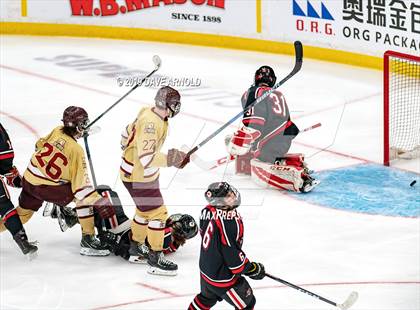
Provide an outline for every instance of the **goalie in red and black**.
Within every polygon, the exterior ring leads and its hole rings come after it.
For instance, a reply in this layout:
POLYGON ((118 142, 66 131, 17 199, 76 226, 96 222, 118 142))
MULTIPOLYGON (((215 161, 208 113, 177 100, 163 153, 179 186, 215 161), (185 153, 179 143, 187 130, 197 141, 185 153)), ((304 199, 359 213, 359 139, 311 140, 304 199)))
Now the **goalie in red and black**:
POLYGON ((264 187, 268 185, 277 189, 288 190, 299 192, 310 192, 319 182, 311 178, 302 154, 288 154, 292 141, 299 133, 298 127, 291 121, 289 109, 284 96, 279 90, 271 91, 276 82, 276 77, 273 69, 268 66, 262 66, 255 72, 254 83, 242 96, 242 106, 244 110, 252 103, 267 92, 273 91, 268 97, 245 112, 242 121, 242 126, 232 137, 228 136, 227 144, 228 152, 237 157, 237 173, 251 174, 253 180, 264 187))
POLYGON ((0 215, 1 219, 0 226, 0 232, 1 232, 7 229, 12 235, 22 252, 30 258, 34 258, 37 252, 37 247, 29 241, 17 211, 10 199, 10 196, 3 178, 3 176, 6 180, 7 185, 17 188, 22 188, 22 179, 17 168, 13 165, 14 151, 9 136, 0 122, 0 204, 0 215))
POLYGON ((244 229, 242 219, 236 209, 240 204, 241 200, 239 192, 232 186, 225 182, 211 183, 205 193, 205 197, 209 204, 201 211, 200 226, 200 232, 202 239, 200 257, 201 291, 194 299, 189 306, 189 310, 199 309, 204 310, 210 309, 218 302, 224 300, 237 309, 251 309, 255 306, 256 300, 252 290, 244 275, 256 280, 264 279, 265 271, 263 264, 249 261, 242 249, 244 229))

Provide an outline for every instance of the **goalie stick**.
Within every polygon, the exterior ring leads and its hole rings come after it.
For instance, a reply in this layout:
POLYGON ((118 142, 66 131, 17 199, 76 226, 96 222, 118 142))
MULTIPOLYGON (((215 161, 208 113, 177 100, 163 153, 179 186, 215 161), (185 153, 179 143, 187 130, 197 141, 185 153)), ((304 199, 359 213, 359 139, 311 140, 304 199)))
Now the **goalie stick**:
MULTIPOLYGON (((228 156, 224 156, 216 160, 206 161, 201 158, 196 154, 192 154, 190 158, 191 158, 192 162, 202 169, 205 170, 212 170, 232 161, 236 159, 237 156, 232 155, 228 156)), ((317 123, 300 131, 300 133, 306 132, 316 128, 321 127, 322 123, 317 123)), ((189 148, 185 145, 180 149, 185 152, 187 152, 189 148)))
POLYGON ((250 104, 242 111, 240 112, 226 123, 197 145, 188 152, 186 157, 180 166, 184 166, 187 164, 188 158, 200 148, 212 139, 217 135, 223 130, 243 115, 247 111, 265 99, 279 87, 296 74, 300 70, 302 66, 303 50, 302 44, 299 40, 294 42, 295 54, 295 64, 291 72, 284 78, 273 86, 272 89, 266 92, 250 104))
POLYGON ((358 293, 354 291, 350 293, 348 297, 343 303, 339 304, 307 290, 300 287, 284 280, 276 277, 272 275, 266 273, 266 276, 276 281, 286 285, 295 289, 301 292, 318 299, 329 304, 334 306, 342 310, 346 310, 348 309, 357 301, 358 297, 358 293))

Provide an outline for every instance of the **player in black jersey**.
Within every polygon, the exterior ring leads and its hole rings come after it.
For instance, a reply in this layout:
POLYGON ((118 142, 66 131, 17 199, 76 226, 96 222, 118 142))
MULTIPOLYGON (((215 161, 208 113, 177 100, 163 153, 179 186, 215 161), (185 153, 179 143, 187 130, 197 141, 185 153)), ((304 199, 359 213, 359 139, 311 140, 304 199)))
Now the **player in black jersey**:
MULTIPOLYGON (((134 257, 129 254, 131 235, 131 220, 126 216, 117 192, 113 191, 109 186, 103 185, 99 185, 96 190, 103 196, 108 198, 112 203, 116 216, 117 224, 112 227, 110 221, 104 220, 94 211, 94 220, 95 226, 98 231, 99 240, 113 253, 133 263, 143 264, 147 264, 147 256, 142 256, 134 257)), ((196 236, 198 232, 198 227, 193 217, 187 214, 173 214, 167 219, 164 231, 163 252, 167 254, 175 252, 188 240, 196 236)), ((44 216, 50 216, 57 219, 61 230, 64 231, 78 223, 78 218, 75 210, 68 206, 62 207, 50 204, 45 207, 44 212, 44 216)), ((148 243, 146 238, 146 248, 145 252, 149 253, 148 243)))
POLYGON ((255 306, 256 300, 252 290, 244 275, 248 276, 252 279, 257 280, 264 278, 265 274, 264 266, 260 263, 250 262, 242 249, 244 230, 242 219, 236 209, 240 204, 241 200, 239 192, 232 186, 225 182, 211 183, 205 193, 205 197, 209 204, 202 210, 200 220, 200 232, 202 240, 199 265, 201 276, 201 292, 196 296, 189 306, 189 310, 199 309, 204 310, 210 309, 219 301, 224 300, 237 309, 251 309, 255 306))
MULTIPOLYGON (((237 156, 237 172, 251 174, 253 179, 259 184, 265 186, 269 185, 279 189, 301 192, 308 192, 319 183, 311 177, 305 163, 303 154, 288 154, 292 141, 299 133, 298 127, 291 121, 289 109, 284 96, 280 91, 275 90, 265 99, 244 113, 242 128, 238 130, 228 142, 228 150, 231 155, 237 156)), ((255 72, 254 83, 242 96, 242 105, 244 110, 259 97, 271 90, 277 80, 274 71, 270 66, 262 66, 255 72)))
POLYGON ((22 179, 17 168, 13 165, 14 151, 9 136, 0 122, 0 204, 0 215, 1 219, 0 226, 0 232, 1 232, 7 229, 12 235, 22 252, 31 259, 36 256, 37 251, 37 247, 33 244, 29 242, 24 228, 17 212, 12 202, 11 202, 9 193, 3 180, 3 177, 5 177, 7 185, 17 188, 22 188, 21 181, 22 179))

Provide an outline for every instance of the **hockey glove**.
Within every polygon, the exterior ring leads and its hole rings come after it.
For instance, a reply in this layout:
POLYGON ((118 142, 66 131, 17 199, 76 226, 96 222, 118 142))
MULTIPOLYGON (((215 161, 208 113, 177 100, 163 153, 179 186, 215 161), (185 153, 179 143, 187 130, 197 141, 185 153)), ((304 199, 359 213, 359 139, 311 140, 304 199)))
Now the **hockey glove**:
POLYGON ((235 133, 229 142, 227 146, 228 153, 234 156, 244 155, 250 151, 252 144, 261 134, 259 131, 245 126, 244 126, 235 133))
POLYGON ((251 263, 252 267, 249 270, 245 272, 245 275, 250 277, 251 279, 256 280, 260 280, 264 278, 265 276, 265 270, 264 265, 260 263, 253 262, 251 263))
POLYGON ((115 211, 111 203, 108 198, 104 197, 101 198, 95 202, 94 207, 97 211, 102 219, 108 219, 113 217, 114 215, 115 217, 115 211))
POLYGON ((176 149, 171 149, 168 151, 167 160, 167 166, 169 167, 174 166, 174 167, 182 169, 183 168, 188 164, 190 160, 189 156, 185 153, 176 149))
POLYGON ((10 170, 9 172, 4 175, 6 178, 7 184, 12 187, 21 188, 22 186, 22 178, 18 170, 14 165, 10 170))
POLYGON ((173 232, 172 237, 173 241, 173 245, 177 248, 179 248, 179 247, 184 245, 186 241, 186 238, 177 234, 174 234, 173 232))

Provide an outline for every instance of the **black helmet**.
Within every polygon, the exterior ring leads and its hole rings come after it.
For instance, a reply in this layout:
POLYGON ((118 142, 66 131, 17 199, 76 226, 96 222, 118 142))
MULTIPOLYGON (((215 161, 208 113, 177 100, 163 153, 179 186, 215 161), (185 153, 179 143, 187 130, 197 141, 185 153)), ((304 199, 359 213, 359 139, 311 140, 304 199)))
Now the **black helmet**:
POLYGON ((269 87, 273 87, 276 81, 276 76, 273 69, 269 66, 263 65, 265 66, 260 67, 255 73, 254 80, 255 85, 257 86, 262 83, 266 83, 269 87))
POLYGON ((166 221, 167 226, 171 226, 173 230, 173 234, 176 235, 180 236, 181 238, 190 239, 196 236, 198 232, 198 227, 193 217, 187 214, 173 214, 168 218, 167 223, 166 221))
POLYGON ((225 198, 227 197, 229 193, 233 193, 236 197, 235 201, 232 206, 227 206, 231 208, 230 209, 238 207, 241 203, 241 198, 240 194, 235 187, 231 186, 226 182, 217 182, 210 184, 208 188, 205 193, 205 197, 209 204, 217 208, 225 208, 226 206, 225 198))

